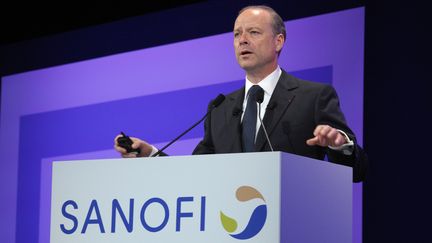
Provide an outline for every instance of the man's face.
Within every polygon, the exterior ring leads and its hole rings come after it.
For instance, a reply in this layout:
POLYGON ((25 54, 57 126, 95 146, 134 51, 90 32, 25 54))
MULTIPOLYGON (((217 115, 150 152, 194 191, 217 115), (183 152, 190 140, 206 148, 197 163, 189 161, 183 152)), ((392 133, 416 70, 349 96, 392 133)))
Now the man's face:
POLYGON ((270 70, 275 68, 277 64, 277 52, 281 50, 284 41, 282 35, 275 35, 272 28, 272 20, 271 16, 267 11, 259 9, 247 9, 238 16, 235 22, 234 29, 234 45, 236 57, 239 64, 246 72, 257 72, 270 70))

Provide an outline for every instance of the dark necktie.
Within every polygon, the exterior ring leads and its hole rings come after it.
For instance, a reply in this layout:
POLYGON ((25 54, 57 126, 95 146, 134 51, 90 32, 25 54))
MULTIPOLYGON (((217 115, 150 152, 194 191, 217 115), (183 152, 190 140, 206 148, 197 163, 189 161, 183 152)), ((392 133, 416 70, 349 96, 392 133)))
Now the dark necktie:
POLYGON ((242 128, 242 134, 243 152, 255 152, 255 136, 256 132, 257 112, 257 104, 255 99, 255 95, 258 90, 263 88, 257 85, 253 85, 248 92, 246 109, 243 117, 242 128))

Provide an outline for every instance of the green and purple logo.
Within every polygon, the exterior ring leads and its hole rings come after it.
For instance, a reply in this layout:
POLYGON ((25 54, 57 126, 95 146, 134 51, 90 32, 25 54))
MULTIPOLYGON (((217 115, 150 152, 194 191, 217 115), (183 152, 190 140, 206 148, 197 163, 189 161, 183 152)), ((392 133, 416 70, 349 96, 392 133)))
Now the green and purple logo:
POLYGON ((244 202, 254 199, 262 199, 263 203, 255 208, 245 228, 242 232, 234 234, 237 229, 238 225, 236 220, 226 215, 221 211, 220 216, 222 225, 227 232, 234 238, 242 240, 250 239, 259 233, 263 227, 265 223, 267 214, 267 208, 264 198, 259 191, 252 187, 248 186, 242 186, 237 189, 236 194, 237 201, 244 202))

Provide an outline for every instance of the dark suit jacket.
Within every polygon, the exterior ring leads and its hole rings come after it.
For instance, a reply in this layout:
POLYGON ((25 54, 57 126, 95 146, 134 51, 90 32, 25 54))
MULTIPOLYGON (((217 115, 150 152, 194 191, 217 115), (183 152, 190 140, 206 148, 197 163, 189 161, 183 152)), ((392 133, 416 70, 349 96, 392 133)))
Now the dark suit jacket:
MULTIPOLYGON (((290 75, 283 71, 270 100, 263 121, 266 127, 271 142, 275 151, 281 151, 323 160, 327 154, 329 161, 353 167, 353 180, 357 182, 363 180, 367 160, 363 150, 357 145, 354 134, 347 125, 343 114, 340 109, 337 94, 331 86, 318 83, 301 80, 290 75), (307 146, 306 140, 313 137, 313 132, 316 126, 322 124, 326 124, 346 132, 355 144, 354 153, 348 157, 341 152, 318 146, 307 146)), ((211 111, 205 122, 205 134, 203 139, 194 150, 193 154, 228 153, 242 152, 241 129, 241 120, 242 106, 245 92, 244 87, 226 96, 226 100, 219 106, 211 111)), ((256 140, 256 151, 270 151, 270 147, 266 141, 262 128, 260 128, 256 140)))

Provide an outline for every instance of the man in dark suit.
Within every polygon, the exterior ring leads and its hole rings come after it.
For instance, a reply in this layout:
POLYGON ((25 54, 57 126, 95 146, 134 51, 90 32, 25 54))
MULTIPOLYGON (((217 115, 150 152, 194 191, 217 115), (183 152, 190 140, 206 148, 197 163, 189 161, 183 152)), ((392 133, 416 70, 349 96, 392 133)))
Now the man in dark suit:
MULTIPOLYGON (((193 154, 224 153, 264 151, 270 151, 272 146, 275 151, 282 151, 323 160, 326 154, 330 161, 350 166, 354 169, 354 181, 360 181, 364 178, 366 157, 362 149, 358 146, 354 135, 347 125, 343 114, 340 109, 337 95, 334 89, 330 86, 298 79, 290 75, 280 68, 278 64, 278 58, 286 38, 286 30, 282 19, 274 10, 266 6, 249 6, 240 11, 234 26, 234 45, 236 57, 239 64, 246 72, 246 86, 228 95, 225 101, 219 106, 211 111, 205 122, 205 134, 203 139, 194 150, 193 154), (264 93, 261 105, 257 107, 255 99, 256 93, 264 93), (259 118, 263 119, 271 143, 267 142, 264 131, 259 118)), ((115 149, 121 153, 123 157, 148 156, 156 153, 157 149, 146 142, 137 138, 133 138, 133 148, 140 148, 141 153, 137 155, 128 153, 122 148, 118 146, 116 137, 115 142, 115 149)))

